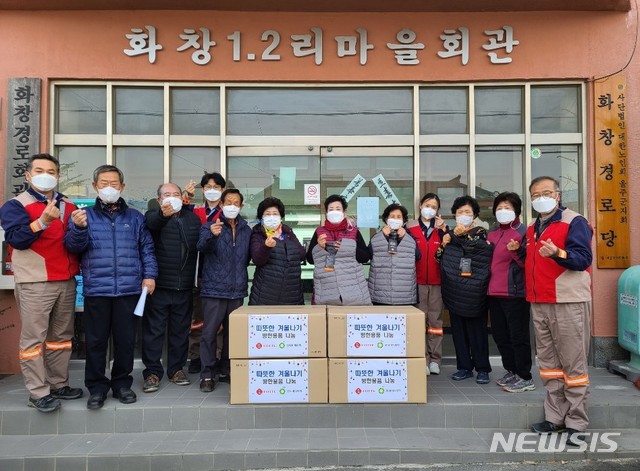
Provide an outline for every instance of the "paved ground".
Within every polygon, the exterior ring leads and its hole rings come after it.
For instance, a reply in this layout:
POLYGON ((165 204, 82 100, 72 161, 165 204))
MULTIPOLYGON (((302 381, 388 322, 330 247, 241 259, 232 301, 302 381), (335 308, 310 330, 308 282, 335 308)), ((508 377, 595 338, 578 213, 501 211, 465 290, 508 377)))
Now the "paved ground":
MULTIPOLYGON (((0 471, 50 470, 79 471, 166 471, 332 467, 368 466, 372 469, 434 469, 427 464, 452 463, 463 467, 446 469, 475 470, 508 469, 497 464, 507 462, 509 470, 528 470, 533 461, 554 471, 557 462, 566 461, 565 469, 640 469, 639 463, 620 460, 640 457, 640 391, 627 381, 602 369, 591 369, 590 430, 595 433, 616 433, 617 450, 612 453, 597 453, 598 445, 584 452, 553 451, 541 452, 527 448, 519 452, 490 452, 495 433, 527 433, 531 423, 541 419, 544 393, 536 375, 537 390, 520 394, 505 394, 496 384, 478 385, 472 380, 453 382, 448 378, 455 368, 449 364, 443 366, 443 375, 428 377, 428 404, 229 405, 229 386, 223 383, 211 394, 201 393, 196 382, 188 387, 175 386, 164 379, 160 391, 149 395, 141 392, 141 366, 136 365, 134 389, 138 394, 138 403, 125 406, 110 398, 101 411, 87 411, 85 399, 66 402, 60 412, 43 414, 26 407, 26 393, 19 375, 0 379, 0 471), (484 467, 469 463, 493 463, 484 467), (605 458, 607 467, 597 468, 605 458), (598 460, 590 464, 585 459, 598 460)), ((83 363, 73 362, 72 385, 82 384, 83 363)), ((502 376, 503 370, 497 365, 491 379, 502 376)))

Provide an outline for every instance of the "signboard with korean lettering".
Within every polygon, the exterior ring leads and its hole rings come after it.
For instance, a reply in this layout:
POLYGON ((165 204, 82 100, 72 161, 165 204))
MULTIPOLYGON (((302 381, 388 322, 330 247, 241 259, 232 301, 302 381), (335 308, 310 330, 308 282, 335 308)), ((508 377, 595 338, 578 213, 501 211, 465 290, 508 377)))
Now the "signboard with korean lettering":
POLYGON ((254 403, 309 402, 309 373, 308 360, 302 359, 288 360, 249 360, 249 402, 254 403))
POLYGON ((408 375, 406 359, 349 359, 348 363, 347 374, 348 402, 408 402, 408 375))
POLYGON ((6 173, 5 200, 9 199, 26 190, 28 186, 24 177, 29 157, 39 152, 40 142, 40 123, 41 79, 33 78, 10 78, 9 81, 7 105, 8 111, 7 130, 6 173))
POLYGON ((626 268, 630 266, 630 245, 628 177, 627 131, 626 122, 626 77, 618 75, 594 82, 594 106, 595 124, 594 128, 595 152, 596 240, 596 256, 598 268, 626 268))
POLYGON ((405 314, 348 314, 347 319, 347 356, 375 357, 407 356, 407 322, 405 314))
POLYGON ((513 59, 511 55, 520 42, 516 37, 513 26, 489 22, 484 28, 473 30, 463 25, 455 29, 444 26, 435 30, 428 29, 423 25, 419 28, 403 28, 381 37, 378 30, 378 43, 374 44, 370 38, 370 28, 353 26, 333 35, 327 33, 327 25, 322 23, 288 32, 267 23, 254 37, 245 30, 238 29, 241 25, 214 29, 203 23, 198 28, 186 27, 180 33, 176 28, 165 29, 149 24, 138 24, 123 32, 123 54, 133 58, 143 55, 150 64, 155 64, 159 54, 170 54, 185 53, 195 65, 205 66, 230 60, 236 63, 284 62, 292 56, 296 58, 310 57, 313 66, 321 66, 329 55, 344 61, 356 61, 361 66, 365 66, 372 55, 386 55, 395 66, 418 66, 428 59, 457 60, 464 66, 475 60, 487 60, 492 64, 510 64, 513 59), (257 49, 250 48, 257 38, 263 43, 257 49), (161 28, 163 32, 162 43, 159 36, 161 28))
POLYGON ((308 314, 265 314, 263 315, 252 315, 248 317, 249 357, 292 357, 299 356, 304 357, 308 356, 309 342, 308 314))

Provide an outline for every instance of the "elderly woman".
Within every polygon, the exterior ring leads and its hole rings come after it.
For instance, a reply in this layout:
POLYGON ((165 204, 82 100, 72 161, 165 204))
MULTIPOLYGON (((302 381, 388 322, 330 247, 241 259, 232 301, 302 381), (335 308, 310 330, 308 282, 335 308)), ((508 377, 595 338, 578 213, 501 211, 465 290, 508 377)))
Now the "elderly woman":
POLYGON ((451 376, 453 380, 458 381, 473 377, 473 369, 477 372, 476 383, 481 384, 488 384, 491 367, 489 361, 487 319, 487 292, 493 247, 487 240, 487 234, 484 228, 475 226, 474 222, 480 211, 477 200, 467 195, 456 198, 452 207, 452 213, 456 218, 456 227, 443 237, 442 245, 436 255, 441 264, 442 286, 442 293, 444 305, 449 311, 458 371, 451 376))
POLYGON ((369 246, 372 259, 368 283, 372 304, 391 305, 416 305, 417 299, 416 267, 415 262, 420 253, 416 251, 416 242, 404 227, 408 220, 408 213, 406 208, 398 204, 390 204, 383 212, 382 216, 385 226, 371 238, 369 246))
POLYGON ((523 392, 535 389, 531 373, 532 362, 529 330, 530 316, 530 307, 525 298, 524 272, 525 249, 522 243, 527 229, 519 219, 522 203, 517 193, 503 192, 494 199, 493 210, 499 226, 488 234, 488 241, 495 245, 491 265, 491 274, 488 291, 490 316, 493 336, 501 355, 503 367, 508 372, 496 382, 507 392, 523 392))
POLYGON ((370 254, 368 248, 354 221, 346 216, 347 203, 343 196, 337 195, 331 195, 323 202, 326 213, 326 219, 323 225, 317 228, 309 244, 307 255, 307 261, 314 265, 314 304, 343 305, 371 305, 371 300, 362 265, 370 260, 370 254))
POLYGON ((257 217, 261 223, 254 226, 252 231, 250 246, 252 260, 256 267, 249 300, 249 305, 297 305, 304 304, 301 275, 301 264, 305 257, 305 250, 289 226, 282 223, 285 213, 285 208, 280 198, 268 197, 259 204, 257 210, 257 217))

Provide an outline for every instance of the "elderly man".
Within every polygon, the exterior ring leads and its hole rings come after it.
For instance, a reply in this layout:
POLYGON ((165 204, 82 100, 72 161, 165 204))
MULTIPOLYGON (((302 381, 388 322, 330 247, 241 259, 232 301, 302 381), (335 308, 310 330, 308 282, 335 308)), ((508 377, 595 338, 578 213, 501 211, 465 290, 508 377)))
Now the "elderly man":
POLYGON ((157 391, 164 372, 161 360, 165 334, 168 334, 167 373, 170 381, 178 385, 187 385, 191 383, 183 371, 187 358, 188 341, 193 305, 193 289, 196 269, 197 249, 201 223, 199 217, 182 205, 181 189, 174 183, 166 183, 157 189, 159 209, 150 209, 145 216, 145 222, 154 239, 156 257, 158 264, 158 273, 154 295, 150 298, 148 307, 143 318, 143 345, 142 358, 145 365, 143 391, 148 393, 157 391))
POLYGON ((26 387, 30 394, 28 405, 42 412, 53 412, 61 406, 60 399, 77 399, 83 395, 82 389, 68 387, 68 369, 72 346, 76 285, 75 276, 79 271, 77 256, 68 252, 63 245, 63 238, 66 226, 75 205, 63 195, 55 191, 59 176, 59 161, 48 154, 36 154, 28 160, 25 178, 30 188, 5 203, 0 211, 0 219, 5 232, 5 239, 13 249, 13 267, 15 282, 15 295, 21 319, 19 354, 21 368, 26 387))
POLYGON ((71 216, 72 220, 64 240, 69 251, 81 255, 81 268, 83 276, 84 306, 84 321, 86 340, 85 385, 91 394, 87 402, 87 409, 99 409, 103 406, 110 388, 114 397, 124 404, 136 403, 136 395, 131 389, 137 319, 133 312, 143 288, 147 288, 149 294, 153 294, 157 272, 157 266, 152 238, 139 211, 128 207, 121 194, 125 187, 123 174, 116 166, 102 165, 95 170, 93 176, 93 188, 99 194, 94 207, 74 211, 71 216), (113 363, 110 379, 105 376, 107 348, 110 336, 113 341, 113 363))
POLYGON ((536 340, 536 350, 541 376, 546 392, 544 404, 545 421, 532 425, 533 431, 544 434, 567 431, 567 445, 580 445, 579 435, 588 427, 587 402, 589 391, 589 379, 587 361, 590 337, 591 297, 590 267, 592 262, 591 242, 593 231, 586 219, 577 213, 561 205, 559 184, 553 177, 544 176, 533 179, 529 188, 533 208, 539 215, 526 232, 526 299, 530 301, 536 340))

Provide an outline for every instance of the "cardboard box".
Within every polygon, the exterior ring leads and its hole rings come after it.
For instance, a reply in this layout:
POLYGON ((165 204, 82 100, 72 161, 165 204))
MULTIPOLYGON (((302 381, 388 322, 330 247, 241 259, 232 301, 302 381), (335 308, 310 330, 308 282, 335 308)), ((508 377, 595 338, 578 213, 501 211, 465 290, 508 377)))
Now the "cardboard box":
POLYGON ((20 373, 19 352, 19 342, 21 327, 21 321, 13 290, 3 290, 0 290, 0 374, 16 374, 20 373))
POLYGON ((231 404, 312 403, 327 403, 328 379, 327 358, 298 358, 296 359, 281 359, 231 360, 231 404))
POLYGON ((326 357, 326 306, 250 306, 242 307, 232 312, 229 319, 230 338, 229 345, 229 356, 233 359, 260 358, 287 358, 326 357))
POLYGON ((427 396, 426 360, 422 358, 357 358, 339 359, 329 358, 329 403, 427 403, 427 396))
POLYGON ((362 357, 380 357, 384 358, 393 357, 425 357, 425 316, 422 311, 411 306, 368 306, 338 307, 328 306, 328 354, 329 358, 362 357))

